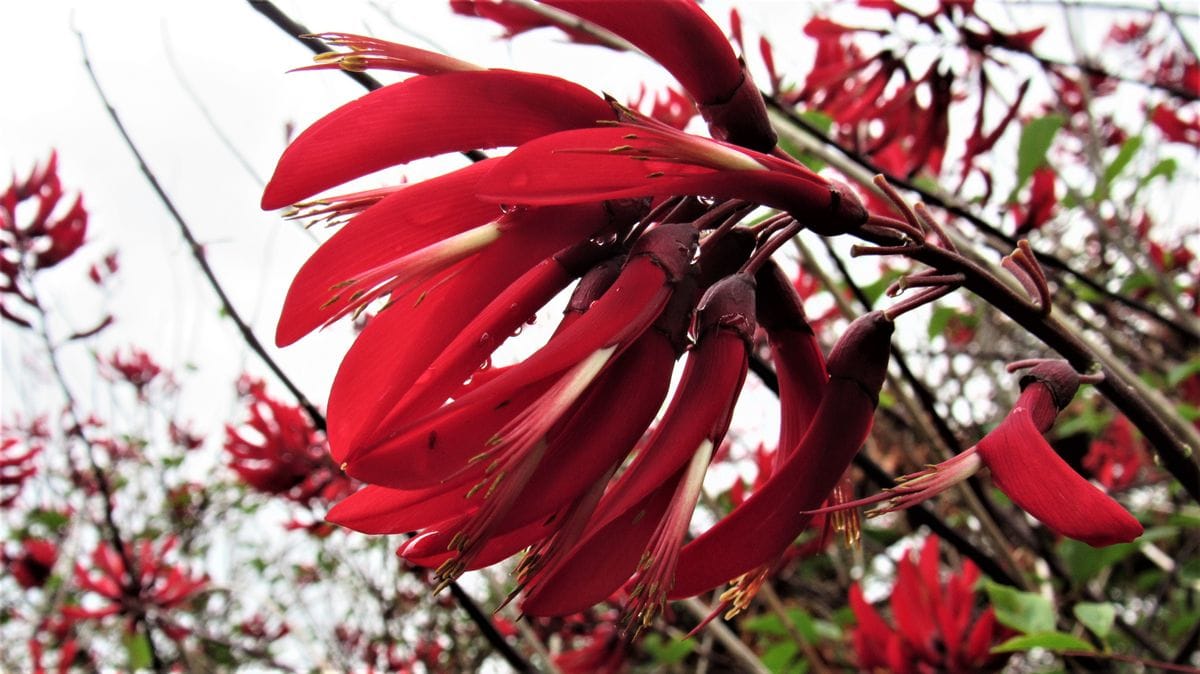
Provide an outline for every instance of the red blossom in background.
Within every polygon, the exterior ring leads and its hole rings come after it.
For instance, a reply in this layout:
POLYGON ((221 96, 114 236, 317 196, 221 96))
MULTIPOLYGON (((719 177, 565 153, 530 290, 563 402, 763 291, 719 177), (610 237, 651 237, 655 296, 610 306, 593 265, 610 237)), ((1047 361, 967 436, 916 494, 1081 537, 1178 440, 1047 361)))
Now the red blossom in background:
POLYGON ((315 429, 303 410, 299 406, 283 404, 267 395, 265 383, 244 376, 238 387, 247 401, 249 419, 240 426, 226 425, 225 451, 229 454, 229 465, 247 485, 266 494, 283 496, 301 504, 316 500, 328 503, 348 494, 354 486, 329 459, 322 434, 315 429))
POLYGON ((0 561, 22 588, 29 589, 43 586, 49 578, 59 554, 58 546, 52 541, 35 538, 26 538, 20 542, 20 551, 14 555, 10 554, 7 548, 0 549, 0 561))
POLYGON ((127 352, 115 351, 109 356, 101 359, 102 372, 113 381, 122 380, 134 387, 140 399, 145 400, 148 387, 162 376, 163 380, 170 381, 169 373, 165 374, 163 369, 147 352, 132 346, 127 352))
POLYGON ((20 495, 22 487, 27 479, 37 474, 38 470, 33 462, 38 453, 42 452, 42 448, 39 444, 29 445, 14 436, 0 437, 0 507, 9 508, 20 495))
POLYGON ((148 611, 156 612, 164 631, 177 641, 188 634, 188 630, 175 623, 170 612, 187 602, 208 583, 207 577, 193 575, 184 567, 168 563, 167 558, 178 543, 177 537, 169 536, 157 545, 151 540, 141 540, 126 548, 125 557, 107 544, 100 544, 90 555, 91 569, 77 562, 75 566, 74 579, 79 588, 86 593, 82 605, 64 607, 63 615, 74 620, 99 619, 120 614, 133 621, 148 611), (89 597, 98 598, 99 607, 88 608, 89 597), (126 556, 137 571, 132 573, 126 564, 126 556))
POLYGON ((1150 462, 1132 425, 1124 415, 1117 415, 1099 437, 1091 442, 1082 463, 1095 479, 1108 489, 1122 489, 1135 483, 1144 467, 1150 462))
POLYGON ((897 674, 916 674, 928 672, 945 672, 949 674, 965 674, 996 669, 1007 656, 991 654, 990 650, 1012 633, 996 622, 994 610, 990 607, 981 612, 976 611, 978 600, 974 587, 980 576, 978 568, 969 560, 963 561, 961 572, 952 574, 943 582, 940 570, 939 539, 929 535, 919 557, 911 549, 897 564, 897 578, 892 590, 890 603, 894 627, 884 620, 873 606, 865 600, 861 587, 857 582, 850 588, 850 605, 858 623, 851 636, 860 671, 885 671, 897 674))
POLYGON ((1018 236, 1022 236, 1033 230, 1039 229, 1050 220, 1054 213, 1058 201, 1055 189, 1056 176, 1053 170, 1047 166, 1034 170, 1028 201, 1023 205, 1013 205, 1012 211, 1017 224, 1014 234, 1018 236))

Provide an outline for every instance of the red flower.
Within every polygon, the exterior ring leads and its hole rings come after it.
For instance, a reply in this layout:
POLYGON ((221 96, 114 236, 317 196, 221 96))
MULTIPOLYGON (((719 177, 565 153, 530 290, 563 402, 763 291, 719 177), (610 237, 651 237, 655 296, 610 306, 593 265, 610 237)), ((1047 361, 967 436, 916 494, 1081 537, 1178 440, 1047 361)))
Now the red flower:
POLYGON ((354 487, 329 459, 322 437, 299 407, 286 405, 269 397, 262 382, 250 380, 245 392, 249 400, 249 420, 241 427, 226 426, 225 450, 230 454, 229 465, 249 486, 268 494, 281 495, 300 503, 306 503, 314 499, 333 501, 349 493, 354 487))
POLYGON ((1181 115, 1182 110, 1176 110, 1168 104, 1160 104, 1154 108, 1150 120, 1161 132, 1168 141, 1184 143, 1195 146, 1200 146, 1200 116, 1192 112, 1190 121, 1184 118, 1189 117, 1186 113, 1181 115))
POLYGON ((13 289, 15 280, 7 274, 8 264, 26 264, 31 271, 52 267, 73 254, 82 244, 86 234, 88 215, 79 196, 65 210, 59 208, 64 193, 57 172, 57 154, 52 152, 46 164, 33 170, 24 182, 11 184, 5 193, 0 194, 0 253, 5 257, 5 289, 13 289), (27 222, 18 223, 16 213, 18 203, 32 199, 36 200, 36 210, 27 222), (26 261, 22 256, 30 256, 26 261))
POLYGON ((887 505, 876 510, 871 515, 909 507, 931 497, 968 478, 983 466, 987 466, 997 487, 1017 505, 1057 533, 1099 547, 1132 541, 1142 534, 1144 528, 1129 512, 1074 471, 1044 439, 1043 434, 1049 430, 1058 414, 1070 401, 1078 387, 1081 378, 1066 361, 1048 360, 1039 362, 1021 380, 1023 391, 1015 406, 1000 424, 974 447, 940 464, 898 479, 898 486, 879 495, 834 507, 841 508, 888 501, 887 505))
MULTIPOLYGON (((62 614, 72 619, 97 619, 119 614, 134 618, 130 611, 155 611, 168 612, 186 602, 209 582, 206 576, 192 576, 185 568, 167 563, 166 559, 179 541, 172 535, 156 547, 152 541, 142 540, 126 547, 125 553, 136 568, 136 576, 132 575, 121 554, 107 544, 101 544, 91 554, 91 570, 76 562, 75 569, 75 581, 83 591, 91 593, 100 600, 100 607, 92 609, 81 606, 66 606, 62 614)), ((180 637, 187 631, 173 626, 167 631, 180 637)), ((162 619, 170 621, 169 616, 165 614, 162 619)))
POLYGON ((1145 451, 1135 433, 1131 422, 1123 415, 1117 415, 1100 436, 1091 442, 1087 453, 1083 459, 1083 466, 1092 473, 1096 480, 1109 489, 1119 489, 1132 485, 1136 480, 1141 470, 1148 462, 1145 451))
POLYGON ((121 379, 133 386, 137 392, 139 399, 145 400, 147 388, 163 373, 162 367, 157 364, 148 353, 135 347, 125 355, 118 351, 114 352, 109 357, 101 359, 101 364, 107 377, 111 380, 121 379))
POLYGON ((4 563, 10 573, 20 586, 26 589, 30 589, 43 586, 49 578, 58 557, 58 548, 52 541, 35 538, 28 538, 21 541, 22 551, 15 556, 10 556, 6 550, 0 550, 0 562, 4 563))
MULTIPOLYGON (((325 199, 310 207, 315 217, 350 219, 301 269, 289 292, 276 338, 282 344, 375 302, 387 304, 367 324, 342 363, 329 400, 330 450, 339 467, 370 485, 331 509, 329 520, 369 533, 419 532, 399 550, 407 560, 437 569, 438 584, 530 548, 518 571, 527 614, 571 613, 627 588, 629 625, 649 625, 670 592, 706 468, 725 433, 745 375, 756 315, 753 273, 799 223, 828 235, 860 228, 867 214, 853 192, 795 164, 732 143, 683 133, 552 77, 442 67, 423 55, 360 38, 337 37, 355 52, 336 58, 343 68, 373 63, 429 73, 374 92, 319 121, 286 151, 264 197, 264 206, 277 207, 385 166, 445 152, 516 145, 513 153, 416 184, 325 199), (557 331, 540 350, 517 364, 499 369, 487 364, 495 348, 576 277, 582 279, 557 331), (696 336, 681 382, 662 422, 641 442, 667 394, 675 361, 687 348, 694 315, 696 336), (757 203, 789 211, 755 229, 737 226, 757 203)), ((702 106, 715 134, 732 140, 753 129, 733 117, 754 90, 734 58, 684 58, 694 45, 663 42, 644 47, 673 71, 702 106)), ((794 479, 795 463, 812 458, 846 411, 855 430, 866 431, 874 404, 860 389, 881 383, 848 364, 835 375, 824 424, 808 443, 798 442, 808 418, 821 417, 812 394, 793 386, 784 403, 803 458, 783 466, 784 479, 794 479)), ((563 2, 565 6, 639 44, 665 31, 696 29, 705 44, 712 23, 689 2, 629 4, 630 16, 673 18, 677 24, 637 22, 606 5, 563 2)), ((800 374, 825 387, 819 352, 809 332, 798 345, 779 343, 780 358, 813 370, 800 374)), ((832 477, 812 477, 813 508, 834 488, 860 439, 844 433, 831 464, 832 477)), ((741 572, 779 557, 797 531, 778 521, 768 555, 737 559, 741 572)), ((803 329, 788 316, 776 320, 778 341, 803 329)), ((767 487, 766 505, 779 503, 778 487, 767 487)), ((250 455, 268 446, 242 441, 250 455)), ((843 348, 857 351, 861 336, 843 348)))
POLYGON ((37 474, 38 469, 33 463, 34 458, 42 451, 41 444, 31 445, 25 448, 20 440, 14 437, 0 437, 0 507, 6 508, 12 505, 20 494, 24 481, 37 474))
POLYGON ((1032 182, 1027 206, 1017 205, 1013 207, 1013 214, 1017 222, 1017 226, 1014 233, 1019 236, 1023 235, 1032 230, 1040 229, 1052 217, 1058 201, 1055 191, 1056 174, 1050 167, 1043 167, 1033 171, 1032 182))
POLYGON ((974 587, 979 577, 978 568, 969 560, 964 561, 961 573, 951 575, 944 584, 939 577, 938 538, 929 536, 918 561, 911 550, 898 564, 897 575, 890 602, 896 627, 891 627, 865 599, 858 583, 850 587, 850 605, 859 624, 851 634, 859 669, 865 671, 886 671, 898 674, 916 674, 920 672, 943 672, 958 674, 997 669, 1005 656, 992 656, 989 650, 1007 636, 1008 631, 997 623, 991 606, 975 617, 976 596, 974 587))

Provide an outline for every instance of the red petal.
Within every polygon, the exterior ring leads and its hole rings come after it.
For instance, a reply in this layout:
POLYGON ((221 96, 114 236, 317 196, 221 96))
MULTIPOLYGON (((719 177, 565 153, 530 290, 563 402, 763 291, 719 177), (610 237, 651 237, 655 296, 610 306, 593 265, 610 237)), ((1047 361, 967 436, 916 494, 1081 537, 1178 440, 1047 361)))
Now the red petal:
POLYGON ((1135 540, 1143 531, 1141 524, 1115 501, 1083 478, 1061 459, 1039 432, 1027 407, 1016 407, 993 432, 978 443, 978 454, 991 471, 996 485, 1020 507, 1057 533, 1100 547, 1135 540))
POLYGON ((854 321, 835 347, 828 362, 831 377, 813 422, 796 449, 763 486, 744 503, 683 549, 672 598, 694 596, 780 556, 812 519, 797 513, 818 508, 839 480, 870 431, 876 401, 868 392, 880 390, 886 373, 892 324, 875 311, 854 321))
POLYGON ((510 336, 514 334, 525 322, 567 286, 573 278, 556 258, 545 260, 508 287, 462 330, 413 385, 399 405, 418 413, 443 402, 510 336))
POLYGON ((284 152, 261 201, 264 209, 278 209, 379 169, 447 152, 518 145, 532 138, 565 129, 589 126, 601 119, 612 119, 613 113, 607 103, 582 87, 558 78, 528 73, 494 70, 415 77, 374 91, 334 111, 303 132, 284 152))
POLYGON ((629 468, 611 489, 611 495, 598 508, 595 521, 603 523, 624 513, 635 506, 686 465, 705 440, 718 446, 728 427, 731 414, 741 389, 747 369, 746 343, 738 336, 727 330, 713 331, 690 353, 676 393, 661 422, 656 426, 652 435, 629 468))
MULTIPOLYGON (((473 557, 465 570, 473 570, 487 567, 504 560, 548 535, 547 527, 542 522, 535 522, 521 528, 493 538, 481 548, 480 552, 473 557)), ((457 519, 452 522, 445 523, 436 530, 413 539, 398 550, 399 554, 409 561, 428 568, 435 568, 457 555, 457 551, 446 550, 454 532, 461 528, 463 520, 457 519)))
POLYGON ((609 30, 632 43, 664 67, 701 103, 720 103, 730 98, 742 80, 742 71, 739 62, 723 32, 693 0, 656 0, 652 2, 633 2, 609 3, 590 0, 547 0, 546 4, 565 10, 609 30))
POLYGON ((859 668, 870 671, 874 668, 886 665, 886 659, 882 645, 887 643, 892 634, 892 630, 871 604, 867 602, 858 583, 851 585, 849 596, 849 603, 858 624, 853 633, 853 637, 859 668))
POLYGON ((804 314, 803 302, 794 286, 778 266, 772 263, 763 268, 756 277, 758 284, 758 320, 767 335, 778 377, 781 423, 776 464, 783 461, 796 446, 811 423, 819 405, 828 377, 825 367, 825 359, 815 335, 804 314))
POLYGON ((345 357, 333 384, 329 405, 329 435, 331 451, 339 464, 356 444, 372 440, 381 421, 407 393, 413 384, 462 328, 470 323, 501 291, 537 263, 561 249, 593 234, 608 223, 603 207, 596 205, 574 207, 525 210, 506 216, 506 231, 494 244, 466 263, 450 281, 435 283, 419 296, 420 302, 398 302, 372 319, 345 357), (397 341, 403 339, 405 348, 397 348, 397 341))
POLYGON ((468 504, 465 498, 471 480, 482 476, 484 466, 480 465, 475 475, 468 474, 456 480, 454 485, 438 485, 429 489, 405 491, 370 485, 344 499, 333 507, 326 516, 327 521, 368 534, 396 534, 416 531, 460 514, 468 504))
POLYGON ((598 529, 592 529, 585 537, 560 563, 538 575, 536 585, 530 588, 521 606, 523 613, 538 616, 566 615, 583 610, 608 598, 633 574, 649 540, 672 499, 683 470, 667 480, 638 504, 598 529))
POLYGON ((585 399, 561 433, 551 439, 551 446, 530 483, 537 486, 513 507, 502 530, 520 526, 548 515, 576 498, 630 452, 655 417, 667 393, 675 360, 675 353, 668 339, 661 332, 648 330, 616 361, 585 399))
POLYGON ((812 228, 830 220, 844 230, 865 220, 865 210, 852 194, 813 174, 783 167, 776 159, 697 137, 679 137, 657 130, 621 126, 565 131, 527 142, 499 161, 494 169, 479 184, 478 197, 502 202, 537 205, 573 203, 622 198, 689 194, 703 196, 743 199, 790 212, 812 228), (682 161, 654 158, 634 159, 635 154, 609 150, 638 142, 625 138, 632 132, 670 153, 676 144, 687 143, 690 151, 682 161), (752 162, 772 170, 740 169, 752 162))
POLYGON ((327 321, 333 311, 324 306, 336 292, 336 286, 386 262, 398 259, 431 244, 487 222, 502 215, 495 205, 479 201, 473 196, 478 180, 492 166, 490 161, 476 164, 446 175, 408 186, 382 200, 354 218, 316 251, 298 272, 289 289, 276 335, 276 345, 286 346, 327 321))

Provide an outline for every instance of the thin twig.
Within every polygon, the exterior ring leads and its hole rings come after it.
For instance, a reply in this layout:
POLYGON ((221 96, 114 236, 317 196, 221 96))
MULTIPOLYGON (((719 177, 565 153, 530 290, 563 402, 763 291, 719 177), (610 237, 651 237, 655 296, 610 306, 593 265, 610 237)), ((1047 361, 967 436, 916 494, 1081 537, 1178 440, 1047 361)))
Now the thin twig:
POLYGON ((324 417, 274 361, 234 306, 208 263, 203 247, 195 237, 191 229, 148 165, 127 130, 98 80, 90 60, 83 34, 76 28, 75 33, 78 39, 85 68, 96 92, 114 125, 136 161, 140 170, 178 227, 201 271, 216 294, 226 314, 232 319, 247 345, 251 348, 305 410, 317 429, 324 431, 326 426, 324 417))

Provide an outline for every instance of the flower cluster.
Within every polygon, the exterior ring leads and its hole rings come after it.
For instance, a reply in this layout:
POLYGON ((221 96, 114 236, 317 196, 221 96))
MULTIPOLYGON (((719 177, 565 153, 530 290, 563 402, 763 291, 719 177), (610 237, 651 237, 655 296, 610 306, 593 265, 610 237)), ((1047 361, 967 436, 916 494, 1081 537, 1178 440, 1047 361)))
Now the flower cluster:
POLYGON ((850 591, 850 605, 858 622, 852 636, 859 669, 863 671, 885 671, 900 674, 943 672, 958 674, 992 670, 1003 662, 1004 656, 995 656, 989 651, 1003 640, 1010 631, 997 623, 994 610, 989 607, 977 616, 975 586, 980 576, 978 568, 969 560, 964 561, 962 571, 952 575, 944 582, 940 578, 939 539, 929 536, 917 560, 911 550, 898 562, 897 579, 892 591, 890 603, 895 627, 888 624, 865 598, 859 584, 854 584, 850 591))
POLYGON ((381 40, 337 33, 321 36, 350 51, 318 57, 318 67, 385 68, 417 74, 341 107, 302 133, 284 153, 263 196, 264 209, 298 205, 302 216, 346 223, 300 268, 284 303, 276 340, 283 346, 341 318, 375 310, 337 371, 329 402, 329 448, 338 466, 368 486, 340 502, 328 515, 336 523, 371 534, 418 533, 399 549, 404 559, 434 569, 441 588, 463 573, 526 551, 516 571, 522 611, 531 615, 570 615, 625 591, 627 629, 648 627, 669 598, 691 596, 734 580, 733 606, 743 605, 833 494, 869 431, 885 376, 896 316, 950 290, 929 287, 885 312, 868 313, 851 323, 827 355, 817 342, 794 284, 770 259, 773 252, 803 228, 828 236, 853 232, 891 243, 923 237, 923 225, 868 214, 854 191, 807 168, 777 148, 762 96, 718 27, 693 2, 609 3, 557 0, 548 3, 636 46, 673 73, 708 125, 710 137, 690 134, 556 77, 487 68, 381 40), (724 439, 760 332, 778 373, 782 426, 770 475, 729 515, 690 542, 689 525, 709 465, 724 439), (430 156, 504 147, 513 151, 422 182, 312 200, 319 192, 389 166, 430 156), (514 365, 493 367, 491 354, 549 300, 577 281, 566 313, 543 347, 514 365), (673 371, 686 353, 679 381, 668 400, 673 371), (746 219, 760 205, 778 212, 756 220, 746 219))
POLYGON ((208 578, 191 575, 187 569, 168 562, 166 558, 178 544, 177 537, 169 536, 157 545, 151 540, 142 540, 120 551, 106 544, 98 545, 91 554, 91 570, 76 562, 74 577, 79 588, 88 593, 85 598, 96 598, 98 605, 95 609, 84 606, 68 606, 63 609, 63 615, 73 620, 88 619, 99 619, 119 614, 132 621, 142 619, 150 612, 161 611, 159 623, 164 632, 176 640, 187 634, 187 630, 171 621, 169 617, 171 609, 181 606, 208 584, 208 578))
POLYGON ((83 243, 87 232, 88 215, 79 196, 64 202, 65 193, 57 171, 57 154, 53 153, 46 163, 33 169, 24 181, 14 180, 0 196, 0 313, 5 319, 26 327, 30 325, 29 320, 17 313, 2 300, 10 298, 31 306, 36 304, 27 280, 37 271, 54 267, 77 251, 83 243))
POLYGON ((349 494, 353 489, 351 481, 341 474, 329 459, 322 434, 314 429, 311 422, 299 407, 285 404, 270 397, 266 392, 266 385, 260 380, 244 377, 238 385, 247 401, 249 418, 242 426, 227 425, 225 444, 229 465, 246 484, 263 493, 283 496, 298 503, 306 504, 314 500, 329 503, 349 494))

